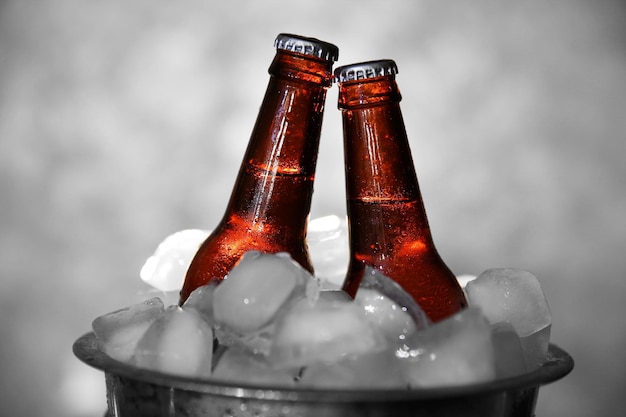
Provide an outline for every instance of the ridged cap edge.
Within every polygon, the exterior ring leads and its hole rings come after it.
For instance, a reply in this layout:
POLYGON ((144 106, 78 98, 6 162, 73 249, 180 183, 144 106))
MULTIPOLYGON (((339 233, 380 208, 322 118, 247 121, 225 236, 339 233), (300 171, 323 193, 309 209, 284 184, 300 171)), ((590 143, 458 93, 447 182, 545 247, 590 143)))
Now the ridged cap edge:
POLYGON ((342 82, 374 78, 382 76, 394 75, 399 72, 395 61, 388 59, 384 59, 382 60, 378 60, 362 62, 348 65, 341 66, 335 69, 334 76, 336 82, 342 82))
POLYGON ((280 33, 275 40, 274 45, 277 49, 280 49, 295 52, 315 57, 334 62, 338 60, 338 47, 330 43, 325 42, 315 38, 310 38, 292 34, 280 33))

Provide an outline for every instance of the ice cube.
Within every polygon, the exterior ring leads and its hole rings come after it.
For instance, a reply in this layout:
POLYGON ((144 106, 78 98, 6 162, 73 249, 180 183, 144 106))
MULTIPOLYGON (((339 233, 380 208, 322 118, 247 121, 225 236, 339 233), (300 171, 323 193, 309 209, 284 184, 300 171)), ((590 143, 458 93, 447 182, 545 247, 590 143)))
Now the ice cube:
POLYGON ((364 306, 367 311, 373 312, 376 310, 376 314, 368 314, 372 319, 378 320, 380 325, 387 326, 391 326, 391 322, 395 320, 395 325, 394 329, 401 331, 397 336, 403 339, 402 334, 406 335, 412 329, 406 328, 407 332, 402 332, 402 324, 405 319, 404 315, 394 313, 399 310, 409 316, 412 320, 414 324, 413 329, 422 329, 430 325, 430 321, 425 313, 412 297, 397 283, 374 268, 367 266, 355 298, 357 302, 364 306))
POLYGON ((194 229, 189 229, 174 233, 165 238, 158 246, 154 254, 147 259, 140 272, 141 279, 148 284, 164 292, 179 291, 183 285, 184 279, 190 263, 202 242, 208 237, 209 231, 194 229))
POLYGON ((327 303, 334 304, 338 302, 350 302, 353 300, 348 293, 340 289, 323 289, 319 292, 319 296, 317 301, 314 302, 319 303, 327 303))
POLYGON ((220 357, 212 373, 212 378, 238 384, 256 384, 266 386, 293 386, 302 369, 298 368, 275 369, 268 364, 264 356, 235 348, 228 348, 220 357))
POLYGON ((187 299, 182 306, 183 309, 192 309, 196 311, 209 323, 213 325, 215 321, 214 318, 213 307, 215 290, 217 285, 217 281, 211 281, 207 284, 199 287, 192 291, 187 299))
POLYGON ((366 318, 376 327, 380 329, 390 343, 403 341, 416 330, 416 324, 414 321, 403 308, 392 300, 375 289, 363 288, 359 288, 355 298, 355 303, 363 308, 366 318))
POLYGON ((461 287, 461 288, 465 288, 467 284, 468 283, 476 278, 476 275, 468 274, 461 274, 456 277, 458 282, 461 287))
POLYGON ((170 374, 199 378, 205 378, 210 376, 211 370, 213 346, 213 332, 211 326, 201 318, 199 314, 191 309, 185 310, 177 306, 171 306, 166 309, 149 327, 137 344, 132 361, 136 366, 170 374))
POLYGON ((396 355, 404 361, 406 373, 410 384, 412 388, 462 385, 489 381, 495 379, 495 370, 494 349, 492 343, 491 327, 478 308, 468 308, 419 332, 414 333, 407 343, 407 349, 399 350, 396 355))
POLYGON ((285 253, 275 254, 268 254, 252 251, 245 254, 241 261, 231 270, 224 281, 215 290, 213 307, 215 320, 220 325, 236 333, 245 334, 258 330, 269 323, 283 306, 293 295, 305 297, 308 284, 312 284, 314 280, 311 275, 285 253))
POLYGON ((532 369, 544 361, 548 349, 551 325, 551 316, 546 299, 539 282, 533 274, 523 270, 507 268, 488 269, 479 275, 476 279, 468 283, 465 289, 469 305, 480 307, 491 324, 506 322, 511 324, 520 337, 527 365, 532 369))
POLYGON ((527 369, 520 339, 512 325, 510 323, 503 322, 492 325, 492 335, 494 347, 496 374, 497 378, 504 378, 516 376, 525 373, 527 369))
POLYGON ((321 361, 334 362, 348 356, 378 351, 384 349, 386 345, 383 335, 375 330, 366 318, 361 307, 350 301, 320 302, 312 304, 310 300, 303 299, 282 314, 277 321, 273 340, 268 359, 273 366, 280 367, 292 367, 305 366, 321 361))
POLYGON ((338 362, 330 363, 325 362, 312 364, 304 369, 303 374, 299 382, 301 386, 325 389, 384 389, 395 388, 400 389, 408 387, 404 374, 402 361, 395 357, 393 351, 385 350, 384 351, 351 356, 338 362))
POLYGON ((152 323, 164 310, 163 302, 158 298, 154 297, 132 306, 121 309, 101 316, 92 321, 92 327, 100 347, 105 354, 117 360, 125 362, 129 360, 132 355, 139 340, 152 323))
POLYGON ((315 268, 316 276, 322 280, 324 286, 330 288, 340 288, 345 278, 349 257, 349 249, 347 221, 345 217, 341 218, 335 215, 330 215, 311 220, 308 226, 307 239, 310 255, 315 268))
POLYGON ((545 362, 546 359, 550 341, 551 325, 548 325, 539 330, 526 336, 520 336, 520 340, 526 361, 527 366, 530 370, 535 369, 545 362))

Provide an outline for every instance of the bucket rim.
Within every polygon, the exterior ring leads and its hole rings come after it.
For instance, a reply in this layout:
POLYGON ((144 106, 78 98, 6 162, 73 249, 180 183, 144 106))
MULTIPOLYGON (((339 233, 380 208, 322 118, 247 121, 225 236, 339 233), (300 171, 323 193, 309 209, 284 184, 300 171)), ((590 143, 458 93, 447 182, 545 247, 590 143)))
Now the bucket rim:
POLYGON ((574 367, 574 360, 568 353, 554 344, 549 345, 546 361, 536 369, 520 375, 477 384, 413 389, 319 389, 303 387, 264 386, 211 379, 200 379, 182 376, 165 374, 147 369, 142 369, 114 359, 104 353, 100 348, 94 332, 88 332, 77 339, 73 345, 73 351, 76 357, 84 363, 103 372, 128 379, 185 391, 192 391, 205 394, 229 397, 283 401, 366 402, 415 401, 458 398, 469 396, 488 395, 499 392, 533 389, 551 383, 568 375, 574 367))

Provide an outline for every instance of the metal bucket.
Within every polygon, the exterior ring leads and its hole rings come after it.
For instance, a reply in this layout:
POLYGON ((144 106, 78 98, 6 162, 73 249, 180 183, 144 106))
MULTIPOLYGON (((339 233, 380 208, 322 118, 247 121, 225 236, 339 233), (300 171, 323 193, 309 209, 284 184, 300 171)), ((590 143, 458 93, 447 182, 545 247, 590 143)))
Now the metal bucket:
POLYGON ((518 376, 486 383, 463 386, 409 390, 323 390, 265 387, 249 385, 236 385, 209 380, 200 380, 167 375, 134 367, 112 359, 100 351, 94 333, 88 333, 76 340, 73 346, 74 354, 86 364, 105 372, 108 408, 106 417, 160 417, 164 416, 191 417, 277 417, 282 416, 297 417, 415 417, 454 416, 473 417, 533 417, 539 388, 564 377, 573 369, 574 363, 570 355, 555 345, 550 345, 547 359, 543 365, 534 371, 518 376))

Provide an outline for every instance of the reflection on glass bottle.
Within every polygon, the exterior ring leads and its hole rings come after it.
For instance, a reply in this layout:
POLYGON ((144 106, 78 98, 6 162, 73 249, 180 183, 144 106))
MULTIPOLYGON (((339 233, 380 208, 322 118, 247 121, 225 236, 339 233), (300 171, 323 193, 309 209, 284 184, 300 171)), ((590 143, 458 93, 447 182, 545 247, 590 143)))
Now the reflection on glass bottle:
POLYGON ((401 96, 395 80, 397 68, 393 60, 379 60, 339 67, 334 72, 339 84, 339 106, 343 118, 346 186, 350 244, 350 259, 344 288, 351 296, 355 295, 367 265, 374 267, 397 282, 416 300, 432 321, 438 321, 457 312, 466 306, 465 296, 454 275, 440 257, 434 245, 417 179, 400 107, 401 96))
POLYGON ((306 242, 306 236, 326 93, 332 82, 332 66, 338 55, 338 47, 315 39, 281 33, 275 40, 276 55, 269 69, 270 80, 224 216, 212 233, 202 245, 190 265, 180 296, 181 305, 194 289, 209 282, 213 278, 222 279, 246 251, 253 250, 272 253, 285 252, 306 269, 313 272, 306 242))

